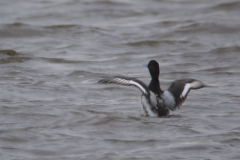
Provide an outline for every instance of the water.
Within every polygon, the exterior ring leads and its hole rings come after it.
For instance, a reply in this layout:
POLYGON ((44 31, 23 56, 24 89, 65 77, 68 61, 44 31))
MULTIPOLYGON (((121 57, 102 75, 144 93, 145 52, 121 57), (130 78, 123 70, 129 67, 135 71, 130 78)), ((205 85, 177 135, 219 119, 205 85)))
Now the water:
POLYGON ((11 0, 0 2, 0 13, 1 17, 0 26, 0 85, 1 91, 0 102, 0 154, 1 160, 20 159, 24 160, 61 159, 119 159, 123 160, 134 159, 161 159, 165 160, 180 159, 240 159, 240 128, 239 124, 240 114, 239 106, 240 66, 240 23, 239 19, 240 11, 240 0, 204 0, 200 1, 184 0, 159 1, 155 0, 144 1, 140 0, 125 1, 113 0, 58 0, 21 1, 11 0), (147 69, 141 65, 148 63, 153 58, 160 63, 161 73, 160 77, 162 89, 166 90, 173 80, 183 78, 194 78, 216 87, 206 88, 191 92, 181 109, 171 112, 171 116, 164 118, 150 118, 141 116, 140 92, 136 88, 113 85, 101 85, 96 82, 102 77, 110 75, 120 75, 136 77, 148 84, 151 79, 147 69))

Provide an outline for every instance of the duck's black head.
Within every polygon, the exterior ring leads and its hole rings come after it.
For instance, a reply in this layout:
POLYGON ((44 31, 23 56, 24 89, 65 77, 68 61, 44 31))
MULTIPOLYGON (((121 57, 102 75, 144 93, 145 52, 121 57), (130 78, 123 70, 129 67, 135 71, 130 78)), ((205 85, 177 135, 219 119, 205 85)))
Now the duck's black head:
POLYGON ((152 78, 157 78, 158 79, 160 72, 159 65, 157 61, 153 60, 151 60, 148 64, 147 66, 149 70, 150 74, 152 78))
POLYGON ((159 95, 160 96, 163 92, 160 87, 160 83, 158 78, 160 73, 160 70, 158 62, 154 60, 151 60, 147 65, 143 65, 147 67, 148 67, 150 74, 152 78, 152 79, 148 87, 150 91, 152 91, 154 93, 159 95))

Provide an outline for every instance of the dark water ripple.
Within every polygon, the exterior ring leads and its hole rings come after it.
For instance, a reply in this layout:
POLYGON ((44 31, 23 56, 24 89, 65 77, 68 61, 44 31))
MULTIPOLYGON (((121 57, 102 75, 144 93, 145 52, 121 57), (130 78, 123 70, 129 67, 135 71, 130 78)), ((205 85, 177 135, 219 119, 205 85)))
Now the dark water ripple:
POLYGON ((234 1, 230 2, 223 2, 220 4, 215 5, 217 6, 211 7, 213 10, 217 10, 232 11, 230 12, 234 11, 237 11, 238 13, 238 7, 240 6, 240 2, 238 1, 234 1))
POLYGON ((194 1, 184 0, 158 1, 154 0, 146 1, 91 0, 49 1, 25 1, 0 1, 0 13, 1 17, 0 28, 0 85, 1 91, 0 104, 0 159, 27 159, 31 160, 50 159, 125 159, 162 159, 166 160, 179 159, 240 159, 239 149, 240 145, 239 109, 240 61, 239 1, 214 0, 210 1, 194 1), (184 105, 169 116, 162 118, 149 118, 141 116, 140 95, 137 89, 113 85, 100 85, 96 82, 102 77, 113 75, 122 75, 136 77, 149 84, 150 76, 146 68, 141 66, 154 58, 160 63, 161 73, 161 87, 165 90, 173 80, 187 77, 201 80, 213 87, 191 92, 184 105))

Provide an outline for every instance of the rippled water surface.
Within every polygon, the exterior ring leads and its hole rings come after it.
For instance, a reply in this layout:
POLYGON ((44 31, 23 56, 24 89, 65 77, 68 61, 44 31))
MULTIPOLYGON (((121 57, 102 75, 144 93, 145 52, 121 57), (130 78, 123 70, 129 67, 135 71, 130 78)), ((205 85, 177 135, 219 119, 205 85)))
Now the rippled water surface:
POLYGON ((0 85, 1 91, 0 102, 0 160, 19 159, 23 160, 62 159, 99 159, 103 160, 112 159, 128 160, 133 159, 159 159, 163 160, 184 159, 240 159, 240 90, 240 0, 234 0, 130 0, 31 0, 11 0, 0 2, 0 85), (151 79, 147 69, 141 65, 148 63, 152 58, 159 62, 161 70, 160 80, 162 89, 166 90, 173 80, 183 78, 195 78, 216 87, 206 88, 191 92, 181 109, 170 113, 170 117, 160 118, 149 118, 141 116, 140 92, 136 88, 114 85, 102 85, 96 83, 100 78, 109 75, 121 75, 135 77, 148 84, 151 79))

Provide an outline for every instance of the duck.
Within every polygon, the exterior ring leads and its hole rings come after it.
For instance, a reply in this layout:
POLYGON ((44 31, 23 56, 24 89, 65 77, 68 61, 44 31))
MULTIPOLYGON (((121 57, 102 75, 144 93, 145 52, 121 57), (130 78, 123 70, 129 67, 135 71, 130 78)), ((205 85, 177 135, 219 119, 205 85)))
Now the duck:
POLYGON ((139 89, 142 93, 141 97, 142 109, 143 115, 147 117, 160 117, 169 115, 170 111, 174 111, 182 105, 185 101, 188 95, 191 90, 196 90, 207 86, 200 81, 195 79, 188 78, 184 79, 180 79, 173 81, 167 90, 163 91, 160 86, 159 76, 160 74, 160 68, 158 62, 155 60, 150 60, 148 64, 143 66, 147 67, 151 76, 151 80, 148 86, 141 81, 133 77, 117 76, 110 77, 99 80, 98 83, 103 84, 118 84, 128 86, 133 86, 139 89))

